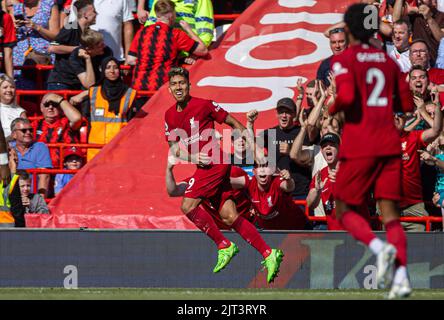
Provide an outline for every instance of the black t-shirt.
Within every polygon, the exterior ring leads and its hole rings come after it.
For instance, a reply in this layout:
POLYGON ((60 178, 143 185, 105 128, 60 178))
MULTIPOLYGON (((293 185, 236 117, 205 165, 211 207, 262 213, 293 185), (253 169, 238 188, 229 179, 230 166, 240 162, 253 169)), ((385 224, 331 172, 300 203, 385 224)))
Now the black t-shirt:
POLYGON ((324 81, 323 82, 325 86, 326 84, 327 88, 330 84, 328 77, 330 69, 330 66, 331 56, 322 61, 317 71, 317 74, 316 79, 324 81))
MULTIPOLYGON (((309 189, 309 185, 311 181, 311 168, 299 166, 299 165, 290 159, 289 155, 284 155, 279 152, 279 143, 287 143, 291 146, 293 143, 300 130, 300 126, 295 126, 288 130, 283 130, 278 126, 265 130, 262 134, 264 137, 264 145, 270 154, 271 150, 268 145, 268 138, 273 139, 269 131, 274 129, 276 134, 276 140, 272 143, 275 145, 276 155, 276 164, 279 169, 288 169, 295 183, 295 188, 292 194, 294 196, 307 196, 309 189)), ((306 136, 303 144, 307 146, 311 145, 307 136, 306 136)))
POLYGON ((15 227, 25 227, 26 224, 24 215, 25 213, 25 208, 22 203, 19 182, 17 181, 10 195, 9 196, 9 200, 11 205, 10 209, 15 221, 15 227))
MULTIPOLYGON (((78 57, 79 50, 83 47, 79 46, 70 54, 69 61, 69 70, 63 73, 63 78, 60 82, 67 85, 71 86, 73 88, 77 88, 81 87, 81 83, 79 79, 78 80, 78 75, 86 71, 86 64, 85 59, 78 57)), ((113 55, 112 51, 109 47, 105 47, 103 55, 96 56, 92 58, 92 63, 94 71, 95 76, 96 84, 99 82, 101 75, 100 67, 102 62, 105 58, 113 55)))
MULTIPOLYGON (((47 83, 64 83, 64 76, 70 69, 69 60, 70 54, 56 54, 54 68, 51 72, 48 78, 47 83)), ((81 28, 72 28, 66 30, 64 26, 60 31, 56 37, 55 42, 61 45, 72 46, 80 46, 80 37, 82 33, 81 28)))

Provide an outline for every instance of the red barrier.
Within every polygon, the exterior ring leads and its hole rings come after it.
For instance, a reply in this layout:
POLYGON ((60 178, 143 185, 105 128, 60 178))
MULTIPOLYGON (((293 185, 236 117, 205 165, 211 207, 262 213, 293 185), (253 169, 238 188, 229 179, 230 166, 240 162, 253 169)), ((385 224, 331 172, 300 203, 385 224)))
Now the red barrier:
MULTIPOLYGON (((401 217, 400 220, 402 222, 412 222, 425 223, 426 225, 426 230, 428 233, 431 229, 431 224, 434 223, 442 223, 443 219, 442 217, 428 216, 425 216, 421 217, 401 217)), ((298 205, 303 205, 305 209, 304 212, 309 221, 317 221, 326 222, 327 220, 325 216, 310 216, 310 214, 309 209, 305 200, 294 200, 294 203, 298 205)), ((373 216, 369 219, 382 221, 382 217, 378 216, 373 216)))
MULTIPOLYGON (((61 95, 66 99, 70 96, 74 96, 84 91, 80 90, 28 90, 16 90, 16 98, 17 104, 20 104, 20 97, 25 96, 43 96, 46 94, 51 92, 56 94, 61 95)), ((149 97, 153 96, 156 92, 156 91, 141 90, 137 92, 137 97, 149 97)))

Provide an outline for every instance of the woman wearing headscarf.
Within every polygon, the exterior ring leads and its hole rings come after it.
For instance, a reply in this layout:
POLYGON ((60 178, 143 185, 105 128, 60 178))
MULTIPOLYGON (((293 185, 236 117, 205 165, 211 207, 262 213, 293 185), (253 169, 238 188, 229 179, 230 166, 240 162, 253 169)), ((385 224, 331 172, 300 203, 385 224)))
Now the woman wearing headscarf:
MULTIPOLYGON (((97 86, 92 86, 89 90, 71 98, 70 102, 75 105, 78 104, 89 96, 89 108, 83 112, 89 121, 90 127, 88 139, 88 144, 107 144, 135 115, 142 105, 142 101, 136 98, 136 90, 129 87, 123 82, 121 75, 118 61, 113 57, 108 57, 101 63, 102 78, 97 86)), ((87 161, 91 160, 99 151, 99 149, 88 148, 87 161)))

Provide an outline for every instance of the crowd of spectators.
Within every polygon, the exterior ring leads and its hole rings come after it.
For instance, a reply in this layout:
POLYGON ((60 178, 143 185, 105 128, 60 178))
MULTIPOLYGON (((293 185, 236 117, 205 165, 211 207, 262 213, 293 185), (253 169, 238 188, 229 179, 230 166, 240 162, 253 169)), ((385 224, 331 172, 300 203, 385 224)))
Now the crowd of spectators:
MULTIPOLYGON (((155 91, 166 82, 169 68, 182 64, 192 64, 198 59, 206 59, 212 44, 215 25, 213 13, 235 13, 244 11, 253 1, 169 0, 3 0, 0 15, 1 30, 0 79, 0 115, 4 133, 11 147, 10 156, 16 158, 23 201, 29 213, 41 207, 42 199, 57 195, 72 177, 72 173, 53 176, 38 173, 37 189, 33 190, 32 178, 24 170, 32 168, 50 168, 79 169, 100 150, 71 147, 64 150, 48 149, 47 143, 82 143, 106 144, 134 117, 149 97, 140 91, 155 91), (18 105, 15 94, 16 89, 44 89, 54 91, 39 98, 22 98, 18 105), (36 64, 51 64, 55 67, 44 75, 44 82, 38 83, 34 69, 12 68, 36 64), (82 90, 66 100, 57 90, 82 90), (87 131, 86 140, 81 137, 81 128, 87 131), (36 113, 32 114, 29 103, 35 104, 36 113)), ((371 44, 383 48, 399 66, 414 95, 415 112, 411 114, 394 114, 394 121, 402 136, 404 196, 401 206, 403 216, 441 215, 444 199, 444 138, 441 107, 444 102, 444 13, 438 10, 438 0, 361 0, 378 9, 381 19, 380 30, 371 44)), ((265 147, 275 155, 277 169, 288 171, 295 184, 291 193, 293 200, 306 200, 311 216, 328 216, 327 223, 317 222, 304 228, 325 229, 342 229, 334 219, 334 199, 329 191, 334 182, 343 121, 341 114, 331 117, 327 108, 335 102, 335 84, 329 58, 319 62, 315 79, 297 83, 295 98, 282 98, 276 105, 277 124, 264 130, 258 138, 264 139, 265 147)), ((338 23, 324 31, 329 40, 332 56, 342 53, 348 46, 343 23, 338 23)), ((248 144, 244 137, 235 137, 232 161, 253 175, 253 165, 245 160, 248 144)), ((404 223, 405 230, 420 231, 425 230, 424 223, 404 223)), ((379 214, 372 199, 368 199, 369 216, 379 214)), ((251 125, 261 114, 252 110, 247 116, 251 125)))

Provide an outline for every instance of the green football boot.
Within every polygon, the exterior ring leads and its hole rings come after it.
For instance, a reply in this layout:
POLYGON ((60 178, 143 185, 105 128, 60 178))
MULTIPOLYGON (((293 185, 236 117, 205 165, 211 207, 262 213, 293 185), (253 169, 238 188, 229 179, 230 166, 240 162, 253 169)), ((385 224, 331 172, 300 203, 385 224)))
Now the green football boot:
POLYGON ((235 243, 231 242, 231 244, 228 248, 220 249, 218 251, 218 260, 216 265, 213 270, 214 274, 220 271, 228 265, 231 260, 239 251, 239 250, 235 243))
POLYGON ((268 271, 267 278, 267 282, 269 283, 273 282, 276 276, 278 275, 281 262, 282 262, 284 255, 282 250, 278 249, 272 249, 272 251, 270 255, 263 261, 261 263, 268 271))

